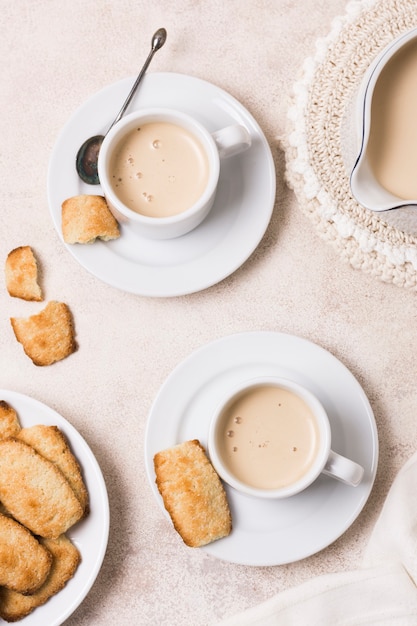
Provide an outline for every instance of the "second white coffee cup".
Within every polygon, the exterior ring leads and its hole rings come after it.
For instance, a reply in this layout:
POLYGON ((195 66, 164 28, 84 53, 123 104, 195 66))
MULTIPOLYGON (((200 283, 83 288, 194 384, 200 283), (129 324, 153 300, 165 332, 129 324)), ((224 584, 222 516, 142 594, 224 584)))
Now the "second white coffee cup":
POLYGON ((214 202, 219 179, 221 159, 234 155, 250 147, 251 143, 250 133, 244 126, 237 124, 223 128, 211 134, 199 121, 180 111, 161 108, 148 108, 128 114, 107 133, 100 150, 98 164, 98 173, 103 192, 110 209, 119 222, 127 224, 142 236, 158 239, 174 238, 185 234, 198 226, 208 214, 214 202))
POLYGON ((211 461, 219 476, 232 487, 241 492, 251 496, 266 498, 283 498, 295 495, 308 487, 323 473, 354 487, 362 481, 364 468, 354 461, 334 452, 331 448, 331 432, 329 420, 324 408, 317 398, 306 388, 290 380, 274 377, 263 377, 244 382, 230 392, 220 404, 212 418, 208 440, 208 449, 211 461))

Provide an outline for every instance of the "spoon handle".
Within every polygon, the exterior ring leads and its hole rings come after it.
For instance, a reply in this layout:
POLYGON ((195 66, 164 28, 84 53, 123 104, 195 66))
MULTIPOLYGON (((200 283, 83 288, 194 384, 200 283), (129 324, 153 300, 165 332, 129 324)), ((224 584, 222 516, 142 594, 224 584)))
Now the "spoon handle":
POLYGON ((118 114, 110 126, 108 130, 109 130, 121 119, 135 94, 140 83, 156 51, 162 46, 165 41, 166 35, 165 29, 159 29, 155 34, 153 40, 152 48, 132 88, 118 114))

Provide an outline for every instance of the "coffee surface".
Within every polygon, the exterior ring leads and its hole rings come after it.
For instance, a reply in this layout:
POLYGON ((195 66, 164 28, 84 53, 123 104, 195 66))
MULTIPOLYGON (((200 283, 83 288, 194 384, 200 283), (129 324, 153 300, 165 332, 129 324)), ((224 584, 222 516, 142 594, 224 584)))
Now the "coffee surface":
POLYGON ((292 392, 273 385, 263 385, 247 391, 236 399, 226 410, 223 416, 221 432, 219 436, 219 453, 231 473, 242 482, 252 487, 263 489, 274 489, 289 486, 304 476, 310 469, 317 455, 319 448, 319 429, 312 411, 305 402, 292 392))
POLYGON ((376 83, 373 95, 371 111, 371 125, 367 153, 370 165, 376 179, 386 190, 403 199, 417 199, 417 72, 417 41, 411 41, 396 53, 383 69, 376 83))
POLYGON ((120 143, 115 152, 110 163, 111 180, 114 192, 127 207, 140 214, 153 217, 166 217, 180 213, 190 208, 202 195, 207 185, 209 177, 209 167, 207 154, 200 142, 192 133, 178 125, 167 122, 150 122, 132 130, 120 143))

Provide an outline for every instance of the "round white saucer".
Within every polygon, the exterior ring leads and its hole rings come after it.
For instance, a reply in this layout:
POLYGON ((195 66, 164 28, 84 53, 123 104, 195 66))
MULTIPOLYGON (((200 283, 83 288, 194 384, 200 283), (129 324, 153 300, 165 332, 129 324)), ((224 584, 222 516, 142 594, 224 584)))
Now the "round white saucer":
MULTIPOLYGON (((257 247, 269 223, 274 206, 276 185, 275 170, 270 148, 260 127, 251 115, 237 100, 221 89, 205 81, 185 75, 172 73, 148 73, 129 108, 129 112, 142 107, 164 106, 178 109, 194 116, 212 132, 228 125, 238 123, 245 125, 251 134, 252 146, 246 152, 222 161, 219 185, 214 206, 206 220, 192 232, 174 240, 160 241, 142 238, 126 226, 121 227, 121 238, 106 243, 98 241, 91 245, 64 245, 83 267, 103 281, 125 291, 141 295, 162 297, 183 295, 204 289, 217 283, 238 269, 257 247)), ((109 86, 97 93, 75 112, 62 131, 52 152, 48 173, 48 202, 54 225, 62 241, 61 222, 61 204, 66 198, 83 193, 102 194, 100 186, 87 185, 80 180, 75 170, 75 158, 79 147, 88 136, 105 132, 129 91, 134 79, 128 78, 109 86)))
POLYGON ((75 428, 66 420, 51 408, 28 396, 9 390, 0 390, 0 400, 5 400, 17 413, 22 427, 28 427, 40 424, 58 426, 68 441, 74 454, 81 466, 85 482, 89 495, 90 510, 88 516, 69 529, 66 534, 80 551, 81 561, 72 579, 68 581, 63 589, 19 622, 23 626, 58 626, 67 620, 84 599, 94 583, 102 564, 107 546, 109 531, 109 505, 106 487, 100 468, 89 446, 75 428))
POLYGON ((302 559, 323 549, 345 532, 357 517, 368 499, 375 477, 378 458, 378 436, 372 409, 362 388, 348 369, 330 353, 309 341, 289 335, 272 332, 250 332, 228 336, 202 347, 177 366, 160 389, 149 414, 145 438, 145 463, 150 484, 156 499, 163 510, 167 514, 155 483, 153 457, 156 452, 195 437, 206 447, 210 419, 218 403, 227 391, 242 381, 253 377, 274 375, 292 379, 302 384, 318 396, 328 413, 332 431, 332 449, 353 459, 365 468, 364 479, 358 487, 351 487, 323 475, 306 491, 284 501, 265 501, 241 495, 227 486, 227 493, 232 515, 233 529, 230 535, 203 548, 207 553, 224 560, 241 564, 259 566, 284 564, 302 559))

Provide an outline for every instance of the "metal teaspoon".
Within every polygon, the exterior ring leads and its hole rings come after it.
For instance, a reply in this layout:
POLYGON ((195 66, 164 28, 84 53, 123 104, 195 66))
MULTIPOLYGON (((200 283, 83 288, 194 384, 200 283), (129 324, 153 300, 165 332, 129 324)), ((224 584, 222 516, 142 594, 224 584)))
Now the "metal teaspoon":
MULTIPOLYGON (((79 149, 76 159, 76 169, 79 176, 84 182, 94 185, 100 183, 97 171, 98 154, 102 143, 104 139, 104 135, 96 135, 86 140, 79 149)), ((156 51, 164 45, 167 35, 165 28, 159 28, 153 36, 151 50, 131 90, 117 116, 110 126, 107 132, 121 119, 136 92, 143 77, 156 51)))

